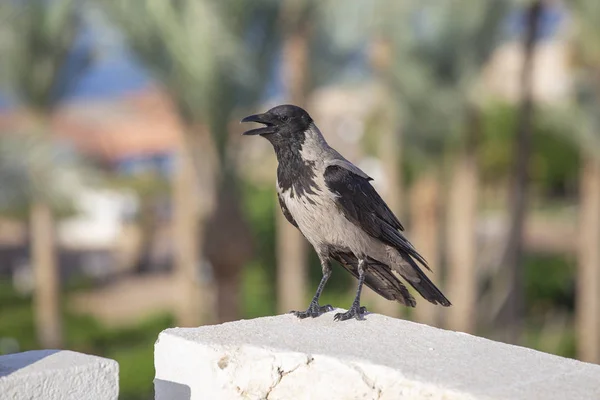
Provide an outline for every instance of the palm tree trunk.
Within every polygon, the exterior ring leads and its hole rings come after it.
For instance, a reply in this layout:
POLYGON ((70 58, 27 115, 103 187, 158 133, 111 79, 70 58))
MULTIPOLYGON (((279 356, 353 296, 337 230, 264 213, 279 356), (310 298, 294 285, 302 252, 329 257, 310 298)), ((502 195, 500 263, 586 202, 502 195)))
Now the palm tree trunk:
POLYGON ((276 248, 277 266, 277 309, 279 313, 285 313, 294 310, 301 310, 307 307, 305 296, 307 295, 307 273, 306 269, 307 259, 306 244, 302 235, 281 215, 277 215, 276 219, 277 239, 276 248))
POLYGON ((30 215, 31 233, 31 258, 35 279, 34 307, 38 342, 44 348, 60 348, 63 344, 62 321, 60 306, 60 276, 57 266, 55 250, 55 236, 52 212, 50 206, 42 201, 37 201, 32 204, 30 215))
POLYGON ((449 190, 449 195, 446 239, 448 259, 448 269, 447 290, 453 306, 448 309, 446 325, 451 330, 474 333, 476 326, 477 277, 476 262, 476 241, 478 178, 478 165, 476 157, 476 138, 479 132, 479 123, 477 111, 471 109, 470 130, 465 149, 461 151, 459 158, 456 162, 449 190))
POLYGON ((205 228, 210 234, 205 236, 204 247, 204 255, 210 262, 213 268, 214 278, 214 287, 216 291, 216 316, 219 323, 231 321, 239 319, 241 315, 242 274, 244 265, 252 259, 254 252, 254 244, 251 229, 243 214, 239 194, 235 187, 237 183, 230 166, 222 166, 222 175, 215 208, 208 220, 205 228))
POLYGON ((241 272, 218 281, 218 289, 216 292, 216 305, 217 319, 220 323, 234 321, 240 318, 241 299, 241 272))
POLYGON ((177 162, 173 182, 173 224, 174 260, 179 298, 176 318, 179 326, 197 326, 202 323, 215 322, 215 303, 213 285, 211 281, 212 274, 206 274, 202 264, 204 260, 201 251, 204 240, 204 233, 205 223, 214 208, 215 186, 215 175, 213 158, 214 154, 214 147, 209 133, 202 130, 197 135, 183 140, 177 154, 177 162), (199 148, 202 153, 201 162, 197 167, 194 162, 194 154, 199 148))
POLYGON ((152 253, 156 231, 158 229, 155 212, 156 196, 152 195, 147 195, 140 199, 140 219, 139 223, 140 233, 140 244, 135 269, 137 273, 146 273, 151 271, 152 253))
POLYGON ((197 221, 196 186, 195 172, 190 149, 181 148, 177 155, 177 162, 173 182, 173 231, 175 272, 177 276, 177 292, 180 296, 176 313, 176 318, 178 326, 197 326, 201 324, 200 311, 199 276, 200 261, 199 246, 200 241, 197 221))
POLYGON ((521 337, 524 320, 524 286, 522 269, 524 224, 526 211, 529 174, 528 170, 531 151, 531 141, 534 112, 532 86, 534 66, 533 64, 537 30, 539 19, 542 9, 542 2, 538 0, 533 3, 528 12, 528 19, 527 30, 524 45, 524 59, 521 79, 522 97, 515 141, 513 170, 508 207, 510 219, 507 244, 502 264, 507 277, 498 281, 509 285, 503 289, 509 291, 506 302, 501 310, 498 328, 499 339, 511 343, 517 343, 521 337))
MULTIPOLYGON (((401 219, 403 188, 401 169, 401 160, 402 154, 400 130, 397 115, 397 105, 390 90, 388 81, 392 65, 393 49, 390 41, 383 36, 378 36, 371 44, 371 50, 369 54, 369 61, 376 75, 379 103, 375 111, 379 133, 379 144, 378 153, 383 166, 387 182, 387 189, 382 195, 392 211, 401 219)), ((368 288, 364 293, 363 298, 374 305, 374 311, 390 316, 401 317, 402 310, 397 303, 388 301, 368 288)))
MULTIPOLYGON (((439 206, 440 186, 436 173, 430 172, 422 175, 413 185, 410 195, 410 201, 412 217, 411 220, 411 239, 417 249, 432 268, 439 270, 440 259, 439 254, 439 206)), ((418 306, 415 309, 415 320, 422 323, 434 326, 438 325, 439 307, 436 306, 424 300, 417 295, 418 306)))
POLYGON ((595 363, 600 363, 600 160, 588 154, 581 169, 580 190, 579 235, 577 287, 576 310, 577 344, 578 359, 595 363))
MULTIPOLYGON (((397 120, 394 111, 391 106, 392 102, 388 102, 388 110, 386 110, 381 133, 379 145, 379 155, 383 165, 386 178, 388 183, 385 195, 385 201, 396 215, 401 219, 403 188, 403 184, 401 170, 401 139, 399 132, 397 120)), ((392 302, 374 293, 372 300, 377 311, 388 316, 397 317, 401 316, 402 310, 396 302, 392 302)), ((391 100, 391 95, 386 97, 391 100)))
POLYGON ((474 333, 476 322, 477 274, 475 261, 476 251, 477 180, 477 169, 474 155, 464 152, 456 164, 450 188, 448 211, 447 234, 448 274, 447 285, 449 297, 454 305, 448 311, 446 325, 451 330, 474 333))
MULTIPOLYGON (((299 231, 286 220, 281 211, 276 209, 276 237, 277 277, 277 308, 280 313, 306 308, 307 284, 307 254, 306 241, 299 231)), ((302 107, 305 103, 308 84, 309 53, 308 32, 304 22, 300 22, 299 25, 289 30, 284 43, 283 54, 283 66, 284 80, 287 84, 286 89, 290 102, 302 107)), ((283 19, 284 23, 296 11, 297 2, 287 1, 283 10, 283 19)))

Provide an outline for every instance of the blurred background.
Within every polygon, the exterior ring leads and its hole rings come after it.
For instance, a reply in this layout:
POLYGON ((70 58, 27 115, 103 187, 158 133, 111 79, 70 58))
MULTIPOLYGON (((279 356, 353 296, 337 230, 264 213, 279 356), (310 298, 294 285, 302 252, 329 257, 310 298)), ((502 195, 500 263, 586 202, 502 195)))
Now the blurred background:
MULTIPOLYGON (((600 4, 597 0, 560 1, 556 0, 352 0, 184 0, 156 1, 82 0, 5 0, 0 3, 0 354, 43 348, 66 348, 116 359, 120 365, 122 399, 152 399, 153 344, 161 330, 174 326, 195 326, 306 309, 322 274, 318 259, 302 237, 282 217, 275 196, 276 159, 267 140, 241 137, 240 118, 284 102, 306 107, 332 146, 376 179, 372 182, 405 224, 408 236, 433 267, 433 278, 454 304, 448 310, 431 306, 417 296, 418 308, 409 310, 366 291, 363 298, 369 310, 596 363, 600 360, 600 4)), ((337 266, 321 300, 348 309, 355 293, 356 280, 337 266)))

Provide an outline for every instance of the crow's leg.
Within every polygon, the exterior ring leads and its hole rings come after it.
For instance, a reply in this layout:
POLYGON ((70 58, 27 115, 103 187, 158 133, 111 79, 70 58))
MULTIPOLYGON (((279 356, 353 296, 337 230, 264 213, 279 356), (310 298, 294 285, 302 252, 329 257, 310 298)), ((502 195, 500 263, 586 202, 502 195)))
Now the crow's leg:
POLYGON ((358 269, 359 276, 358 281, 358 286, 355 298, 351 307, 347 312, 343 313, 338 313, 334 315, 334 320, 338 321, 342 321, 354 318, 358 320, 364 320, 364 316, 367 312, 366 307, 360 307, 360 298, 363 284, 365 279, 364 270, 366 264, 365 259, 359 258, 358 269))
POLYGON ((329 305, 320 306, 318 301, 320 296, 327 281, 331 275, 332 271, 331 266, 329 259, 320 255, 321 264, 323 273, 323 276, 319 284, 316 292, 307 310, 305 311, 294 311, 290 312, 302 319, 309 317, 315 318, 326 312, 332 311, 333 307, 329 305))

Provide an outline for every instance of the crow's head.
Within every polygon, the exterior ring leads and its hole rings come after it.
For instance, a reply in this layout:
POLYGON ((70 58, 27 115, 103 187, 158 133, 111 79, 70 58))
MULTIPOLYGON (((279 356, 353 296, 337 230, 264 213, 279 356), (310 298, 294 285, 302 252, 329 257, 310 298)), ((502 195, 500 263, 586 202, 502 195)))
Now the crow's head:
POLYGON ((313 121, 309 114, 303 109, 297 106, 291 105, 279 105, 262 114, 256 114, 243 118, 240 122, 256 122, 266 125, 263 127, 250 130, 243 133, 243 135, 259 135, 264 137, 274 144, 278 143, 282 143, 290 141, 303 143, 305 132, 313 121))

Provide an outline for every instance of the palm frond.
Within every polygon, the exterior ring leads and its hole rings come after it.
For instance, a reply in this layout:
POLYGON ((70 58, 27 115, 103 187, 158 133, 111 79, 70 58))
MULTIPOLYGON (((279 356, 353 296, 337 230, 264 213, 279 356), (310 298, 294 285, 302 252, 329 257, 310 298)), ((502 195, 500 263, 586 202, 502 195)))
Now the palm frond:
POLYGON ((580 61, 585 64, 596 67, 600 65, 600 2, 593 0, 577 0, 572 2, 576 20, 575 27, 575 40, 578 50, 580 61))
POLYGON ((124 32, 130 45, 141 59, 170 90, 183 116, 191 121, 206 121, 209 117, 209 110, 215 88, 216 78, 222 73, 238 78, 247 72, 246 65, 240 61, 244 59, 244 53, 234 32, 233 27, 228 25, 230 21, 223 16, 222 5, 215 2, 194 0, 126 2, 117 0, 104 0, 110 15, 124 32))
POLYGON ((56 0, 51 2, 30 0, 16 2, 12 1, 3 2, 0 8, 0 20, 2 20, 2 32, 5 40, 2 44, 4 52, 3 68, 6 74, 3 80, 4 85, 9 87, 25 103, 32 108, 48 110, 52 109, 63 94, 60 90, 59 74, 64 66, 75 39, 78 28, 77 11, 73 0, 56 0))
POLYGON ((0 192, 0 212, 17 209, 24 209, 34 201, 42 201, 53 206, 56 210, 64 210, 72 205, 73 195, 77 190, 86 185, 91 184, 94 179, 95 175, 74 153, 66 152, 50 139, 49 132, 28 130, 13 132, 3 132, 0 136, 0 187, 4 188, 0 192))
MULTIPOLYGON (((407 117, 407 130, 412 142, 419 144, 427 152, 438 154, 444 147, 444 143, 462 131, 467 108, 472 101, 471 97, 482 67, 487 61, 499 42, 502 28, 502 22, 510 6, 510 0, 475 2, 464 0, 453 0, 442 2, 432 0, 422 1, 407 1, 396 20, 400 21, 395 29, 391 23, 387 24, 393 39, 396 63, 392 75, 392 82, 399 95, 400 103, 404 109, 403 115, 407 117)), ((396 16, 388 15, 390 20, 396 16)))

